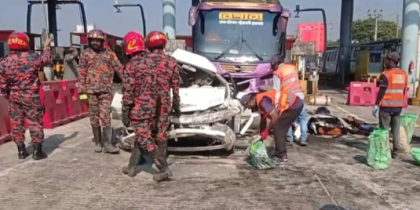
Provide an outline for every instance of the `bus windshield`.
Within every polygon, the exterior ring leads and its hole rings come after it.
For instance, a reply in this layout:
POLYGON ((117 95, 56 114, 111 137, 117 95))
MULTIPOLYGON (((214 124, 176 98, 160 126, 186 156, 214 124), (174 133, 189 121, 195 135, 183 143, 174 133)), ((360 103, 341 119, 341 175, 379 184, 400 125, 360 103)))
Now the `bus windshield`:
POLYGON ((271 13, 267 11, 252 11, 242 12, 219 10, 214 10, 210 11, 200 11, 199 19, 195 28, 194 44, 196 52, 212 60, 229 60, 229 58, 247 57, 247 62, 268 60, 273 56, 279 53, 279 45, 280 33, 277 33, 277 21, 279 18, 279 13, 271 13))

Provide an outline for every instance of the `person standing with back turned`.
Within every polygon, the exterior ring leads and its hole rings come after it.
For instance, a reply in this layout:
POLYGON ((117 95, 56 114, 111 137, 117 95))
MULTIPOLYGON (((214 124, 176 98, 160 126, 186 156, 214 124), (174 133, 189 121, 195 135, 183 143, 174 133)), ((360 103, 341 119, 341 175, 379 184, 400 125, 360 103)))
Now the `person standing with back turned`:
POLYGON ((396 52, 391 52, 384 57, 385 61, 385 66, 386 70, 381 74, 378 84, 379 88, 380 88, 378 93, 377 98, 375 105, 372 110, 372 115, 376 117, 379 110, 379 126, 383 129, 387 130, 391 129, 393 140, 393 150, 391 153, 394 159, 397 157, 398 153, 400 138, 400 119, 402 110, 404 106, 405 94, 407 86, 408 81, 408 77, 407 72, 397 66, 400 60, 400 55, 396 52))
POLYGON ((37 72, 43 67, 52 63, 50 49, 51 39, 47 38, 44 42, 43 54, 39 55, 35 52, 30 51, 29 37, 24 33, 20 32, 12 32, 8 39, 8 46, 11 51, 9 55, 1 59, 0 64, 0 93, 5 94, 9 102, 9 114, 11 123, 12 135, 12 140, 16 143, 18 150, 18 159, 24 159, 29 155, 24 144, 25 140, 25 128, 24 119, 27 118, 29 125, 30 134, 33 147, 33 160, 39 160, 47 158, 47 154, 42 150, 42 142, 44 138, 44 130, 43 119, 44 107, 41 103, 40 92, 41 83, 37 72))
MULTIPOLYGON (((307 146, 307 119, 306 106, 304 100, 305 94, 304 96, 304 91, 300 83, 298 73, 296 66, 292 64, 284 63, 284 59, 278 56, 276 56, 271 59, 271 68, 273 72, 273 81, 274 85, 273 86, 276 91, 276 101, 278 101, 283 89, 289 90, 291 94, 295 94, 296 96, 300 98, 304 106, 301 112, 298 116, 297 120, 300 126, 301 134, 300 139, 299 137, 298 143, 302 146, 307 146)), ((286 140, 289 142, 293 142, 293 131, 292 127, 290 127, 287 134, 286 140)), ((277 102, 275 106, 278 106, 277 102)))
POLYGON ((134 170, 141 156, 141 150, 137 148, 138 146, 149 153, 158 169, 160 173, 154 175, 153 180, 157 182, 167 181, 171 178, 172 174, 168 166, 166 155, 167 140, 166 139, 166 130, 169 123, 169 115, 171 110, 170 97, 170 89, 173 88, 173 94, 175 106, 174 109, 179 106, 179 72, 175 60, 164 53, 163 50, 166 44, 166 36, 160 32, 152 32, 147 36, 146 45, 150 52, 144 54, 143 38, 138 35, 125 37, 126 44, 126 52, 132 55, 130 61, 126 66, 124 77, 123 106, 123 122, 125 126, 133 125, 135 131, 136 141, 138 141, 132 153, 132 157, 127 167, 123 168, 123 172, 130 176, 134 176, 134 170), (157 131, 156 139, 153 137, 152 132, 156 127, 157 131), (131 47, 137 47, 136 50, 127 51, 131 47), (157 117, 157 124, 154 123, 157 117))
POLYGON ((136 78, 140 78, 146 75, 144 71, 153 71, 146 66, 145 67, 143 61, 146 50, 144 37, 139 33, 135 31, 130 31, 123 37, 125 52, 129 59, 128 63, 125 65, 123 82, 122 115, 122 121, 125 127, 130 127, 135 124, 134 130, 140 129, 140 133, 135 131, 135 139, 128 165, 122 168, 122 172, 133 178, 136 174, 136 168, 139 164, 142 157, 142 149, 140 146, 140 140, 145 137, 138 134, 145 133, 144 129, 151 129, 150 126, 137 126, 139 125, 143 125, 137 122, 146 116, 150 116, 153 114, 139 110, 140 104, 144 105, 148 102, 142 102, 144 96, 142 91, 146 91, 140 87, 142 87, 142 80, 136 78))
POLYGON ((114 52, 104 47, 105 38, 105 34, 102 30, 94 29, 88 33, 89 48, 84 50, 81 54, 79 66, 78 66, 80 75, 79 82, 79 94, 88 94, 89 116, 96 147, 95 152, 99 153, 104 152, 114 154, 119 153, 119 149, 112 144, 112 136, 113 130, 111 126, 111 116, 112 88, 114 73, 117 73, 120 78, 122 78, 123 67, 114 52), (103 129, 103 139, 102 137, 100 119, 103 129))
POLYGON ((156 66, 155 70, 159 77, 157 77, 157 91, 159 100, 157 105, 156 126, 157 133, 155 139, 158 146, 162 151, 165 158, 167 158, 167 133, 169 126, 170 114, 173 109, 175 115, 179 117, 181 115, 180 106, 180 98, 179 93, 180 83, 179 79, 180 75, 180 71, 178 67, 177 62, 174 58, 164 52, 165 47, 167 43, 167 37, 163 32, 153 31, 146 36, 146 47, 150 52, 144 57, 150 59, 152 66, 156 66), (171 89, 173 97, 171 102, 171 89))

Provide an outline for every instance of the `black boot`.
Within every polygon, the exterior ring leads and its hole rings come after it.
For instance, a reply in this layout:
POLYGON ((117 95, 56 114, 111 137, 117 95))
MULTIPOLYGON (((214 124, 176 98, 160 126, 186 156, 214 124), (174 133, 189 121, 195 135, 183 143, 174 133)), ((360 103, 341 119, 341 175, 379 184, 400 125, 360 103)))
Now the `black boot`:
POLYGON ((29 154, 26 149, 26 145, 22 143, 22 144, 17 145, 18 153, 18 159, 24 159, 29 156, 29 154))
POLYGON ((149 151, 149 153, 151 156, 153 161, 157 167, 159 171, 159 173, 153 175, 153 180, 157 182, 166 181, 168 181, 172 176, 172 174, 170 170, 169 169, 168 164, 165 157, 163 156, 162 151, 162 150, 157 147, 157 148, 151 151, 149 151))
POLYGON ((142 154, 141 150, 137 141, 135 141, 135 143, 132 149, 131 154, 131 156, 128 165, 122 168, 122 172, 125 174, 126 174, 131 177, 137 176, 136 175, 136 168, 140 161, 142 156, 142 154))
POLYGON ((103 142, 103 146, 104 152, 112 154, 117 154, 119 153, 119 149, 115 147, 112 143, 112 137, 113 131, 112 127, 104 127, 103 130, 104 137, 103 142))
POLYGON ((97 153, 101 153, 102 151, 103 146, 102 141, 101 127, 100 126, 98 127, 93 127, 92 125, 93 139, 93 140, 95 144, 95 152, 97 153))
POLYGON ((42 147, 42 143, 33 143, 33 160, 41 160, 46 158, 49 156, 43 151, 42 147))

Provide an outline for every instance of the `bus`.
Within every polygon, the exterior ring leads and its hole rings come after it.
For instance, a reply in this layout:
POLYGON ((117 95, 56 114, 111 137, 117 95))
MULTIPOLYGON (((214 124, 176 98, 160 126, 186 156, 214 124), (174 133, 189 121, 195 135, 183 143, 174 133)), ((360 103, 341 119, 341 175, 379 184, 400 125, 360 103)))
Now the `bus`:
POLYGON ((196 6, 191 7, 189 14, 189 25, 193 27, 192 42, 192 51, 207 58, 215 64, 219 74, 229 77, 237 84, 238 90, 243 94, 251 92, 257 92, 262 85, 271 85, 272 81, 270 69, 270 59, 276 55, 286 58, 287 52, 286 48, 287 42, 286 30, 288 21, 290 14, 289 10, 285 9, 278 0, 204 0, 196 6))

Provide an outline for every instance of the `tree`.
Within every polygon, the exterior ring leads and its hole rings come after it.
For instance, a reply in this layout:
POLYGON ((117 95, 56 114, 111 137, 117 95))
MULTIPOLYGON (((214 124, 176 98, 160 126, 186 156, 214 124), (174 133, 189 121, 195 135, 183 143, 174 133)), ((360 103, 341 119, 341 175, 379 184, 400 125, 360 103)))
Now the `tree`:
MULTIPOLYGON (((359 42, 367 42, 374 41, 375 25, 375 18, 369 18, 367 19, 359 19, 353 22, 352 29, 352 39, 359 42)), ((401 37, 401 29, 396 22, 384 20, 379 19, 377 26, 378 27, 377 34, 377 40, 385 40, 390 39, 397 38, 401 37), (397 33, 398 29, 398 37, 396 37, 397 33)))
POLYGON ((339 40, 327 40, 327 47, 331 47, 339 45, 339 40))

